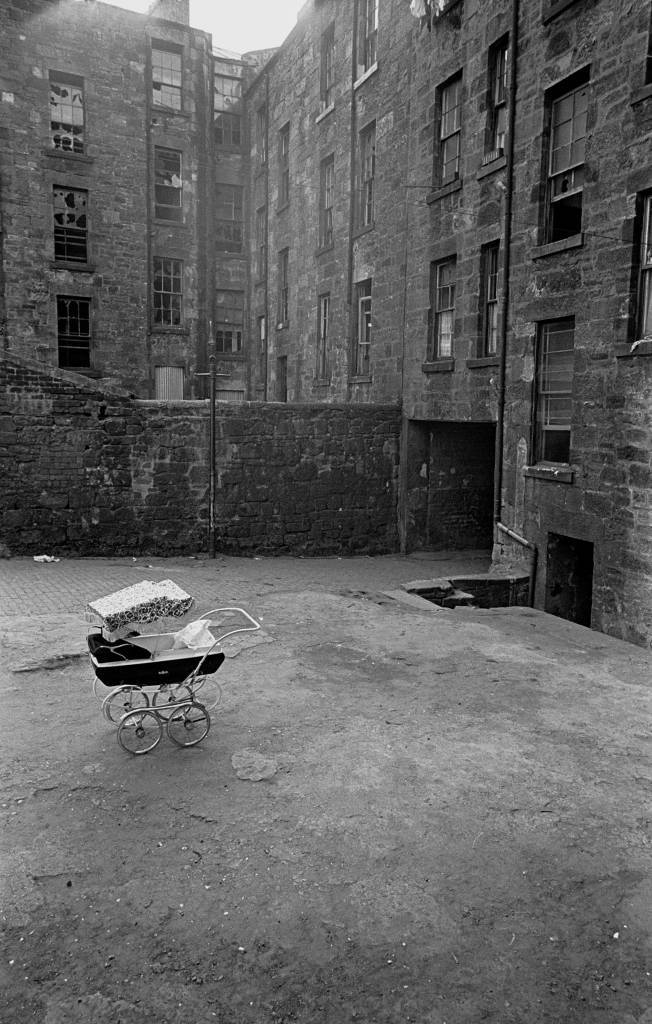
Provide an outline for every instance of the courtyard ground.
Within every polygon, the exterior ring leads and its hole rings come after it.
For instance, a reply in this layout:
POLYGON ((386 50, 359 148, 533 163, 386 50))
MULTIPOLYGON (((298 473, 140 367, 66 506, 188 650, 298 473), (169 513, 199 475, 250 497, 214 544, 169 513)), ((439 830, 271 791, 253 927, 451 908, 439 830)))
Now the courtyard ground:
POLYGON ((0 914, 3 936, 0 969, 1 1024, 239 1024, 376 1022, 542 1024, 652 1024, 652 929, 650 707, 650 653, 530 609, 445 611, 399 594, 400 582, 446 573, 449 566, 397 559, 219 561, 215 564, 80 561, 38 566, 26 559, 0 563, 2 745, 0 749, 0 914), (224 693, 208 736, 197 748, 179 750, 166 737, 152 753, 137 759, 122 751, 92 692, 81 609, 87 600, 143 578, 167 578, 198 594, 198 605, 241 603, 262 622, 263 633, 231 650, 218 675, 224 693))

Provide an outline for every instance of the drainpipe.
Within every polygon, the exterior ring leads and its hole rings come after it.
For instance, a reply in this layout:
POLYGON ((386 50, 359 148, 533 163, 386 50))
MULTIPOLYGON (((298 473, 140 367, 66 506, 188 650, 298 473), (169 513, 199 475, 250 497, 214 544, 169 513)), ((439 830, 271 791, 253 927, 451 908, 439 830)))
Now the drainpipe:
POLYGON ((497 530, 507 535, 510 539, 524 547, 530 551, 530 564, 529 583, 528 602, 530 607, 534 607, 534 590, 537 567, 538 553, 536 545, 522 537, 512 530, 500 522, 496 522, 497 530))
POLYGON ((501 518, 502 500, 503 462, 507 346, 507 323, 509 308, 509 297, 514 165, 514 144, 518 34, 519 10, 519 0, 513 0, 510 40, 510 73, 505 188, 504 227, 503 231, 504 243, 504 262, 501 310, 501 336, 498 393, 498 404, 495 447, 494 488, 494 524, 498 524, 501 518))

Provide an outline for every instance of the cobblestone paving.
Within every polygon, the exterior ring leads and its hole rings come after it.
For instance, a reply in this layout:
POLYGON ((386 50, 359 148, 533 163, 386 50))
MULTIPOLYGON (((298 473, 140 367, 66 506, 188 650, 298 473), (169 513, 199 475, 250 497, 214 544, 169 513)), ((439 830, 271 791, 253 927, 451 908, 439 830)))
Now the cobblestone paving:
POLYGON ((204 556, 180 558, 62 558, 57 562, 43 563, 26 556, 0 561, 0 616, 13 616, 82 613, 88 602, 145 579, 157 581, 170 578, 195 598, 197 607, 204 609, 211 605, 241 604, 274 591, 318 590, 336 592, 349 589, 372 592, 394 589, 411 580, 460 573, 487 571, 490 559, 488 553, 441 553, 417 556, 338 557, 305 559, 288 557, 266 558, 240 558, 219 556, 213 560, 204 556))

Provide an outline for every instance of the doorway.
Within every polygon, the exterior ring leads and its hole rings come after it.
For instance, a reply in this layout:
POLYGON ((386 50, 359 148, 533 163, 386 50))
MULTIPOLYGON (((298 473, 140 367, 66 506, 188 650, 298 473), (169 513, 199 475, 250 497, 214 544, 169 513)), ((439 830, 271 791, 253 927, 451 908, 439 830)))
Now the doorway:
POLYGON ((593 543, 554 533, 548 533, 545 600, 545 611, 549 613, 587 627, 591 627, 593 572, 593 543))

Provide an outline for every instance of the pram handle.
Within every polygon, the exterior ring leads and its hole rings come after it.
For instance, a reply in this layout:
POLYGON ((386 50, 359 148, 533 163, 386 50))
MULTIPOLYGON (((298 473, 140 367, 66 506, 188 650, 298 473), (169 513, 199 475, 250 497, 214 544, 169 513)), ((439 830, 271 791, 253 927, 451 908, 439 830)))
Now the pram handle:
POLYGON ((214 643, 204 655, 195 669, 192 673, 190 679, 201 674, 201 668, 204 662, 214 650, 217 645, 222 643, 226 638, 239 632, 260 630, 261 626, 244 608, 227 606, 213 609, 203 613, 197 621, 205 620, 211 616, 224 612, 237 612, 243 615, 252 625, 242 626, 231 630, 217 638, 214 643))

